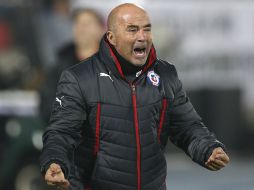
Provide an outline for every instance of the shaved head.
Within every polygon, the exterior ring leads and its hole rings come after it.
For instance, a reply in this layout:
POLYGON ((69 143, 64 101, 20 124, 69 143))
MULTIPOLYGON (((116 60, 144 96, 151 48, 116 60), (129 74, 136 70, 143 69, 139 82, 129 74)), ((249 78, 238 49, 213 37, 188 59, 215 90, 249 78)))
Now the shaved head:
POLYGON ((152 45, 151 24, 150 19, 147 13, 143 8, 131 3, 126 3, 118 6, 113 9, 110 13, 108 17, 107 24, 107 38, 110 44, 113 45, 117 52, 123 57, 130 62, 135 65, 141 66, 145 64, 150 51, 152 45))
POLYGON ((122 18, 121 17, 127 13, 129 13, 139 11, 143 12, 143 13, 147 14, 145 10, 141 7, 137 5, 130 3, 125 3, 116 7, 112 10, 108 16, 107 23, 107 30, 113 31, 118 27, 116 27, 121 21, 122 18))

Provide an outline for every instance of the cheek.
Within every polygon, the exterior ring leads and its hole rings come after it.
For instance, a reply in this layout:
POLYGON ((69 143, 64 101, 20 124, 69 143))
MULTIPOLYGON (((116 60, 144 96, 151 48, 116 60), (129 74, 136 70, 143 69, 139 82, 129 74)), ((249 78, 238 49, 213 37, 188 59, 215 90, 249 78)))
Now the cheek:
POLYGON ((127 33, 126 32, 122 32, 120 35, 116 35, 115 42, 116 42, 116 46, 115 46, 117 50, 120 54, 125 56, 125 58, 128 57, 132 56, 132 51, 133 45, 135 41, 135 37, 133 40, 133 36, 131 36, 127 33))
POLYGON ((126 41, 125 40, 125 44, 124 42, 122 48, 125 52, 125 54, 131 56, 132 54, 132 42, 126 41))

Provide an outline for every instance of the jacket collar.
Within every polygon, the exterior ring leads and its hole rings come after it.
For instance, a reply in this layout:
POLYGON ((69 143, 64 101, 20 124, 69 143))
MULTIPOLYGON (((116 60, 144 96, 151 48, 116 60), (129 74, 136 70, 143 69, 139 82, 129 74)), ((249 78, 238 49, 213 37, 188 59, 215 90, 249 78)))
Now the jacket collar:
MULTIPOLYGON (((105 34, 101 41, 100 45, 99 54, 100 59, 103 61, 112 73, 113 74, 122 78, 126 80, 121 65, 119 61, 114 53, 112 45, 109 43, 106 37, 106 35, 105 34)), ((142 71, 142 72, 140 75, 140 76, 153 66, 157 58, 156 56, 156 52, 154 46, 152 45, 150 52, 148 56, 146 65, 142 71)))

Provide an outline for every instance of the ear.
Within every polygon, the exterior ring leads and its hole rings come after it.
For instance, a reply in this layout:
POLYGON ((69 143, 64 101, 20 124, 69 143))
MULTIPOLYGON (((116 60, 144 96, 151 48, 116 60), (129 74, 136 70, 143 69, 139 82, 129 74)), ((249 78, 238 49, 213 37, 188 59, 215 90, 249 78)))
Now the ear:
POLYGON ((116 45, 116 41, 115 34, 111 31, 107 31, 107 38, 111 45, 115 46, 116 45))

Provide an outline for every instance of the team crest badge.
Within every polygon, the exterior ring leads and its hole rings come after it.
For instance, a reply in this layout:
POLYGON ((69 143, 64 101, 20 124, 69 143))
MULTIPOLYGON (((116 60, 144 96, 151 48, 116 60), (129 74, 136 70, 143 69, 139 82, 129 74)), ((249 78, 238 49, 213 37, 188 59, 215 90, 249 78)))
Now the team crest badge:
POLYGON ((147 75, 147 81, 153 85, 155 86, 159 86, 160 84, 160 76, 153 71, 149 71, 147 75))

